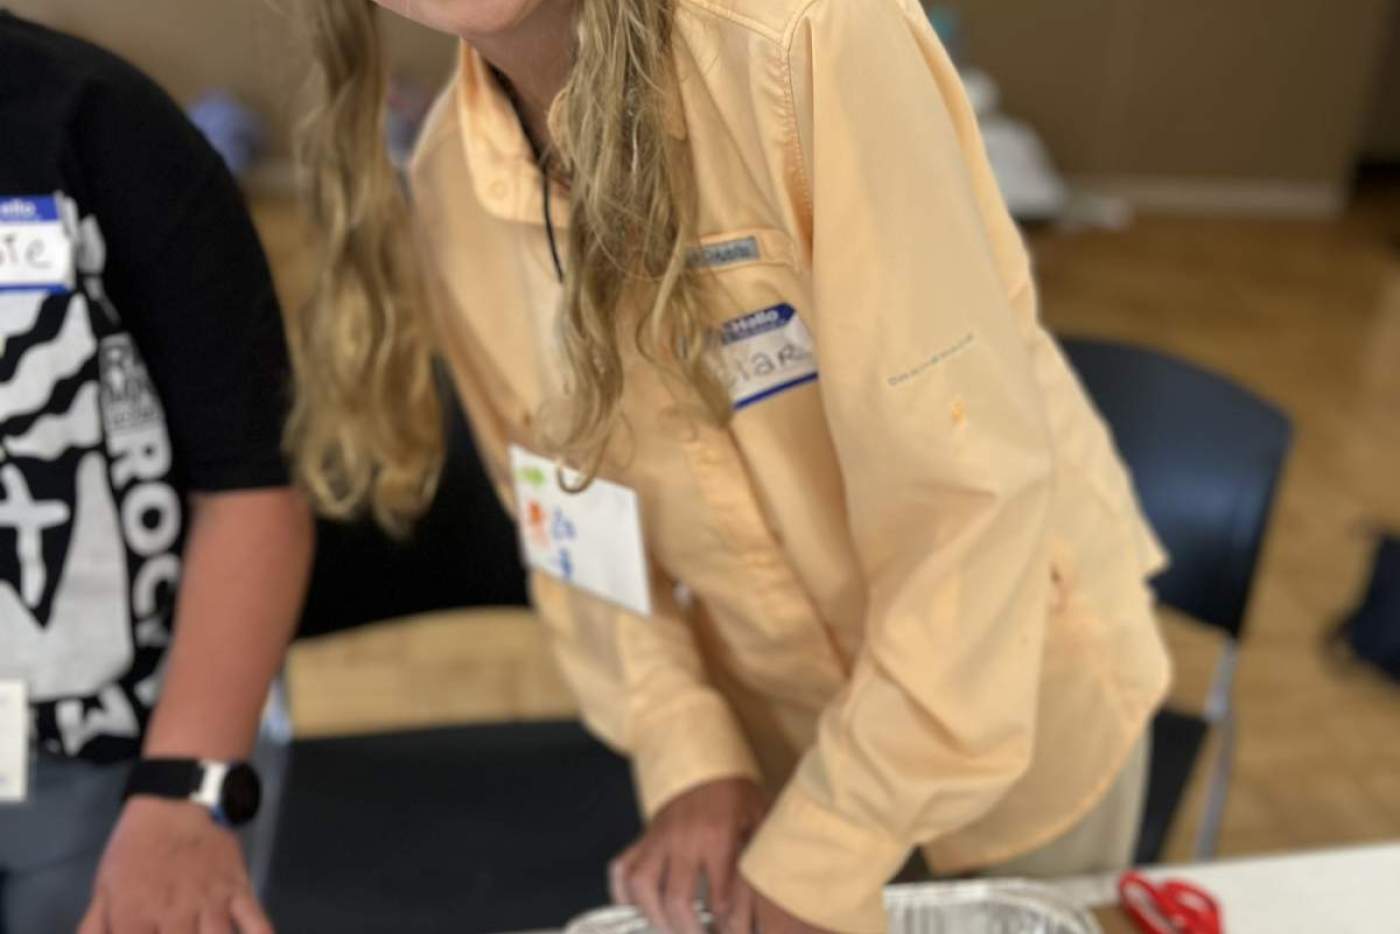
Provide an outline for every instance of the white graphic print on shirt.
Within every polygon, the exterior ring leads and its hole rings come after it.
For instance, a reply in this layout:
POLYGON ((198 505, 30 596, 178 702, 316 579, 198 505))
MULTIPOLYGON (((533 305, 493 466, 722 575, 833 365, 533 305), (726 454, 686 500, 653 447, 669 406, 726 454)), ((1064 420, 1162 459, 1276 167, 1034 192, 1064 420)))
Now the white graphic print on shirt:
POLYGON ((40 740, 52 751, 104 760, 134 754, 142 726, 158 693, 161 655, 169 639, 170 613, 180 569, 183 522, 182 500, 171 482, 172 453, 161 404, 137 348, 105 296, 101 279, 106 252, 95 221, 80 218, 73 201, 57 196, 65 226, 76 248, 80 288, 60 294, 18 291, 0 292, 0 654, 8 671, 17 671, 28 681, 40 740))

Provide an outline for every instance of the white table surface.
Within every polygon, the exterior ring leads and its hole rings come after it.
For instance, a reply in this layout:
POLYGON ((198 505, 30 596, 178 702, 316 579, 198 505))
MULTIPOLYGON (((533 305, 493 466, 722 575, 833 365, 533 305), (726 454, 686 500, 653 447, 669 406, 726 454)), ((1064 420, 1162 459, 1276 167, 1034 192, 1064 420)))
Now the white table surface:
MULTIPOLYGON (((1173 878, 1194 882, 1214 895, 1222 907, 1226 934, 1400 934, 1400 842, 1371 846, 1284 854, 1195 865, 1152 867, 1143 873, 1154 880, 1173 878)), ((1052 885, 1078 904, 1088 908, 1116 902, 1116 875, 1065 880, 1052 885)))

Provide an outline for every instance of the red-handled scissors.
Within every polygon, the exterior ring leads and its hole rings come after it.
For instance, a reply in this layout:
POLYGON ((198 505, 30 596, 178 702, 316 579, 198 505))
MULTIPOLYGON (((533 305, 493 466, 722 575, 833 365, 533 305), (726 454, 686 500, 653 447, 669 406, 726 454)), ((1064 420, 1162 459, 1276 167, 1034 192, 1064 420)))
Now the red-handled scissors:
POLYGON ((1118 888, 1121 905, 1144 934, 1223 934, 1222 914, 1216 901, 1206 892, 1192 884, 1176 880, 1168 880, 1158 885, 1138 872, 1128 872, 1119 877, 1118 888))

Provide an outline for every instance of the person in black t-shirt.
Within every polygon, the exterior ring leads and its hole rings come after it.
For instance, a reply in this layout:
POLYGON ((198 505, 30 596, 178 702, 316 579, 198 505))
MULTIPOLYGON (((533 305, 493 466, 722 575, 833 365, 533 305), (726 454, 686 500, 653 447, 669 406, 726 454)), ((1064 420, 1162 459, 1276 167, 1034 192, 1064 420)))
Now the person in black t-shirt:
MULTIPOLYGON (((267 930, 230 824, 249 814, 251 777, 245 767, 270 681, 278 669, 301 602, 312 548, 310 512, 289 485, 279 449, 287 362, 280 316, 265 260, 234 183, 220 160, 167 97, 131 67, 94 47, 0 12, 0 685, 29 702, 30 786, 20 803, 0 804, 0 932, 171 930, 267 930)), ((0 799, 17 797, 24 776, 0 774, 0 799)), ((12 723, 0 742, 19 748, 12 723)))

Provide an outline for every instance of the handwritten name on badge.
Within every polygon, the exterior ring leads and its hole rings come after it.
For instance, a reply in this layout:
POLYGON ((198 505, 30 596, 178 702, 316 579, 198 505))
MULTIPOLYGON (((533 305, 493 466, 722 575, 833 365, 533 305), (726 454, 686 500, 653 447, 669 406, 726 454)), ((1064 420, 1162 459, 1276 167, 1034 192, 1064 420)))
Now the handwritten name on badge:
POLYGON ((53 293, 69 291, 75 286, 74 251, 73 244, 63 223, 57 198, 53 196, 0 196, 0 291, 37 291, 53 293))
POLYGON ((793 307, 788 304, 780 304, 725 322, 721 334, 724 369, 723 375, 736 411, 819 378, 813 339, 793 307))

